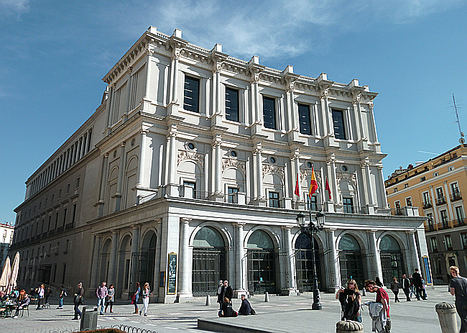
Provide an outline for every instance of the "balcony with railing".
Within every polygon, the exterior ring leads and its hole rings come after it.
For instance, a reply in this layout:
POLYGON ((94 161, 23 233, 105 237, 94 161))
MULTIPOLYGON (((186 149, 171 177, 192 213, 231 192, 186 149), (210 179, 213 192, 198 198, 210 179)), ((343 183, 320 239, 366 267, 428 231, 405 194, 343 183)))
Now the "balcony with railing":
POLYGON ((404 207, 400 207, 392 208, 391 211, 391 215, 404 216, 419 216, 419 212, 418 207, 408 206, 404 207))
POLYGON ((428 200, 426 201, 424 201, 423 204, 423 209, 428 209, 432 208, 432 203, 428 200))
POLYGON ((436 198, 436 205, 441 205, 446 204, 446 200, 444 196, 440 196, 436 198))
POLYGON ((457 201, 462 199, 462 197, 460 191, 456 191, 452 193, 451 196, 451 201, 457 201))

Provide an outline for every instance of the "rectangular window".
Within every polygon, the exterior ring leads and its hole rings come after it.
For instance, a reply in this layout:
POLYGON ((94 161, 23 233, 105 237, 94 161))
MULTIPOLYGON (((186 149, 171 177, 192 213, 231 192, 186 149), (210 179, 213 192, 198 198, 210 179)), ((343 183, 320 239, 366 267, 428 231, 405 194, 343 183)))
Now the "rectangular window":
POLYGON ((225 99, 226 119, 229 120, 238 122, 239 120, 239 91, 235 89, 230 88, 226 88, 225 99))
POLYGON ((444 237, 446 250, 452 250, 452 243, 451 236, 449 235, 445 235, 444 237))
POLYGON ((440 210, 441 220, 442 223, 444 228, 448 227, 448 223, 447 212, 446 210, 440 210))
POLYGON ((76 204, 73 205, 72 219, 72 223, 75 223, 76 213, 76 204))
POLYGON ((430 237, 430 244, 433 252, 436 252, 438 250, 437 247, 437 241, 436 237, 432 237, 431 239, 430 237))
POLYGON ((334 132, 336 139, 341 139, 346 140, 346 133, 344 123, 344 116, 343 111, 339 110, 332 110, 332 115, 334 128, 334 132))
POLYGON ((412 205, 412 199, 413 198, 410 197, 406 198, 406 205, 407 207, 411 207, 412 205))
POLYGON ((460 234, 461 240, 461 244, 463 249, 466 249, 467 247, 467 233, 462 233, 460 234))
POLYGON ((63 266, 62 281, 61 283, 63 284, 65 283, 66 269, 66 263, 64 263, 63 266))
POLYGON ((263 97, 263 115, 264 127, 267 128, 272 129, 276 129, 276 124, 275 103, 275 98, 263 97))
POLYGON ((200 80, 189 76, 185 76, 184 91, 184 108, 185 110, 199 113, 199 92, 200 80))
POLYGON ((354 211, 353 202, 353 198, 348 197, 344 197, 343 200, 343 205, 344 213, 353 213, 354 211))
POLYGON ((312 206, 310 207, 312 211, 318 211, 318 207, 317 196, 315 195, 311 196, 311 198, 307 195, 308 200, 310 205, 312 206))
POLYGON ((271 207, 278 208, 280 207, 279 198, 279 192, 275 192, 271 191, 269 193, 269 206, 271 207))
POLYGON ((440 187, 438 188, 436 188, 436 190, 437 198, 440 199, 444 198, 443 191, 444 190, 440 187))
POLYGON ((430 231, 433 231, 434 230, 434 226, 433 215, 432 213, 428 213, 427 216, 427 220, 428 226, 430 231))
POLYGON ((310 109, 309 105, 299 104, 298 105, 299 119, 300 129, 300 133, 305 134, 311 135, 312 133, 311 128, 311 124, 310 109))
POLYGON ((238 188, 234 187, 228 187, 228 202, 231 203, 238 203, 238 188))
POLYGON ((185 193, 187 193, 191 192, 191 196, 192 198, 196 198, 196 182, 186 181, 184 181, 183 184, 185 193))
POLYGON ((460 206, 456 207, 455 206, 456 217, 459 224, 464 224, 464 215, 463 208, 460 206))
POLYGON ((424 206, 427 206, 431 204, 430 202, 429 193, 427 192, 423 192, 423 200, 424 206))

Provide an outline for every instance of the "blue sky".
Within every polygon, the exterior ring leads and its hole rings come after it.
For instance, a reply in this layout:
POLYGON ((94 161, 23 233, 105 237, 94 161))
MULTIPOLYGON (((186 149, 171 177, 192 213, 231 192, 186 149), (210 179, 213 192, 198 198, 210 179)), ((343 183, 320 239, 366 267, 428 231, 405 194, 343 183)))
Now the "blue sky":
POLYGON ((296 73, 315 77, 324 71, 330 80, 347 83, 356 78, 379 94, 375 101, 375 113, 382 150, 389 155, 383 162, 386 176, 399 166, 428 159, 439 153, 457 145, 459 138, 451 98, 453 92, 459 105, 461 122, 466 131, 467 86, 467 5, 464 1, 432 0, 275 1, 237 1, 233 2, 209 0, 193 1, 96 1, 0 0, 0 157, 0 222, 15 221, 14 208, 23 201, 25 189, 24 182, 98 106, 106 85, 100 79, 151 24, 168 35, 177 27, 183 30, 185 39, 210 49, 216 42, 223 44, 225 53, 247 60, 253 55, 259 55, 262 64, 280 69, 292 63, 296 73))

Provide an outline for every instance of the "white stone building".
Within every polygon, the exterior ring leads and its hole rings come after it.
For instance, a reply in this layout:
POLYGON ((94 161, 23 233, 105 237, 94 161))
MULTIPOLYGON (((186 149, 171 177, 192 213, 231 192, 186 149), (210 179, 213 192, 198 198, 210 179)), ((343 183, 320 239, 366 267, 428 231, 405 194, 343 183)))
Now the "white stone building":
POLYGON ((377 95, 355 80, 345 85, 328 80, 326 73, 314 78, 297 75, 289 65, 282 71, 262 66, 256 56, 247 62, 228 56, 219 44, 208 50, 186 42, 178 29, 170 37, 150 27, 103 78, 108 85, 100 107, 27 181, 26 200, 18 207, 14 250, 21 250, 20 282, 26 285, 40 282, 73 286, 81 279, 90 293, 102 279, 116 285, 117 295, 125 299, 136 281, 150 282, 158 302, 170 302, 179 294, 181 298, 215 293, 218 279, 228 279, 236 291, 287 293, 311 289, 311 240, 299 232, 295 217, 303 208, 313 165, 320 187, 311 204, 313 210, 323 210, 326 215, 326 227, 316 238, 321 290, 334 290, 351 276, 360 281, 377 276, 388 279, 421 266, 421 256, 427 254, 422 217, 389 216, 380 161, 384 158, 377 137, 373 112, 373 100, 377 95), (298 174, 302 195, 299 199, 293 195, 298 174), (330 186, 332 198, 324 191, 326 178, 330 186))
MULTIPOLYGON (((2 269, 6 258, 8 254, 9 248, 12 243, 13 239, 14 231, 14 226, 9 224, 10 223, 0 223, 0 269, 2 269)), ((10 259, 13 260, 13 258, 10 259)))

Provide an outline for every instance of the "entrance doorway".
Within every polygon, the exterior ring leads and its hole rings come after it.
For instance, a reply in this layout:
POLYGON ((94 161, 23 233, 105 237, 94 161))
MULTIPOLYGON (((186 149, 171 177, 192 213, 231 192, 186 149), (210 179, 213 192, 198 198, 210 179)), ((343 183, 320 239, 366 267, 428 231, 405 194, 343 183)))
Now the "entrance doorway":
POLYGON ((224 240, 218 231, 211 227, 204 227, 199 230, 194 238, 192 278, 192 291, 194 296, 216 295, 218 287, 219 280, 223 280, 227 279, 226 259, 226 253, 224 240))
POLYGON ((364 276, 362 256, 360 245, 354 237, 350 235, 346 234, 341 239, 338 246, 339 252, 339 256, 341 279, 341 286, 346 286, 346 282, 350 279, 355 279, 360 289, 362 288, 364 283, 364 276))
POLYGON ((383 277, 383 283, 387 286, 389 286, 395 276, 399 280, 401 279, 404 269, 404 265, 402 253, 399 245, 397 241, 391 236, 387 235, 382 238, 379 246, 383 277))
MULTIPOLYGON (((313 282, 314 277, 313 272, 313 256, 311 238, 307 234, 301 233, 298 237, 295 243, 295 247, 297 250, 295 256, 296 268, 296 272, 297 286, 300 292, 309 291, 313 290, 313 282)), ((318 242, 314 239, 315 254, 316 266, 317 270, 318 284, 319 289, 321 289, 321 263, 319 253, 319 249, 318 242)))
POLYGON ((272 239, 266 232, 257 229, 250 237, 247 244, 247 264, 248 290, 253 293, 263 293, 267 292, 271 293, 275 293, 277 289, 276 278, 276 264, 277 256, 272 239))

